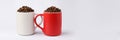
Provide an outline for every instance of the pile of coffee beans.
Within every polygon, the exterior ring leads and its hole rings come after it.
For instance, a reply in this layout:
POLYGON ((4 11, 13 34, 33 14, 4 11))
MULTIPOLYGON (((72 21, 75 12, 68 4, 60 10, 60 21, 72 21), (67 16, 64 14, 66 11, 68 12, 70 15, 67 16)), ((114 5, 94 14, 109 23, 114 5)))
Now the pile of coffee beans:
POLYGON ((16 11, 18 12, 33 12, 35 11, 31 8, 27 6, 23 6, 16 11))
POLYGON ((48 8, 44 11, 47 12, 61 12, 61 9, 54 7, 56 6, 52 6, 48 8))

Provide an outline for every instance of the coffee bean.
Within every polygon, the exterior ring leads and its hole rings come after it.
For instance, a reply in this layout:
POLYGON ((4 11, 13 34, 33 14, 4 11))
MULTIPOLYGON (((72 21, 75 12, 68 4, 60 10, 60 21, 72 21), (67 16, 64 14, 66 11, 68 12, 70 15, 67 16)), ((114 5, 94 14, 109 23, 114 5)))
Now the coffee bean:
POLYGON ((47 12, 61 12, 61 9, 54 7, 56 6, 52 6, 48 8, 44 11, 47 12))
POLYGON ((18 12, 33 12, 35 11, 31 8, 27 6, 23 6, 16 11, 18 12))

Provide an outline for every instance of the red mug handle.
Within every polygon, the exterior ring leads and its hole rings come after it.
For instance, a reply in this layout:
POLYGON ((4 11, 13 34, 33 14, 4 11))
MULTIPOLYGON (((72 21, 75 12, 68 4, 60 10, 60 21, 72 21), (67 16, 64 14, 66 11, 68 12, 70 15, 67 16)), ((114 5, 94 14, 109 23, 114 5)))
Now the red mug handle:
POLYGON ((38 28, 39 27, 43 32, 43 28, 40 26, 42 23, 43 18, 42 20, 42 18, 43 14, 37 14, 34 18, 34 22, 38 28), (38 17, 41 16, 41 23, 39 25, 36 20, 37 18, 38 17))

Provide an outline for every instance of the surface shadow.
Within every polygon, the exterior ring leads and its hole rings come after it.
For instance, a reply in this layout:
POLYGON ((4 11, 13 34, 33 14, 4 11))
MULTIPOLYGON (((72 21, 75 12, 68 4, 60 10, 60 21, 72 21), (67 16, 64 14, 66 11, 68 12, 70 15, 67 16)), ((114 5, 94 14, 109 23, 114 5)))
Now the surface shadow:
MULTIPOLYGON (((61 35, 58 36, 68 36, 73 34, 73 32, 64 30, 65 31, 62 31, 61 35)), ((35 35, 45 35, 43 32, 39 31, 35 31, 35 35)))
POLYGON ((40 31, 35 31, 35 35, 41 35, 44 34, 40 31))
POLYGON ((72 35, 72 32, 70 31, 63 31, 61 35, 62 36, 67 36, 72 35))
POLYGON ((120 36, 120 32, 117 32, 118 36, 120 36))

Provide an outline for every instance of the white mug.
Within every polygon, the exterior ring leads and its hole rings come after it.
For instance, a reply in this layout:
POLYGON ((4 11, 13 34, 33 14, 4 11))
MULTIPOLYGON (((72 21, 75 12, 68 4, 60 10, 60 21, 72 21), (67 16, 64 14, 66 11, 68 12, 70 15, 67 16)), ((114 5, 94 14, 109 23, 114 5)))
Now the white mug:
POLYGON ((16 22, 17 26, 17 34, 22 35, 30 35, 34 34, 35 30, 34 21, 34 17, 35 13, 33 12, 17 12, 16 22))

